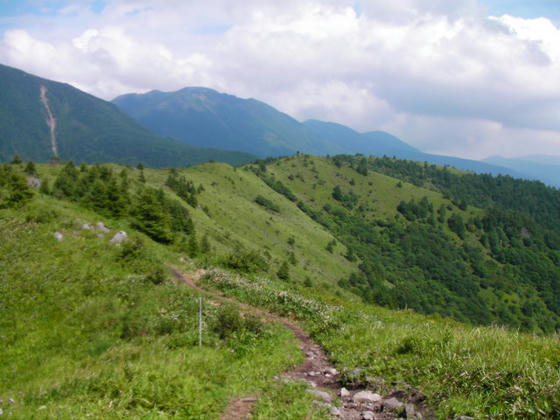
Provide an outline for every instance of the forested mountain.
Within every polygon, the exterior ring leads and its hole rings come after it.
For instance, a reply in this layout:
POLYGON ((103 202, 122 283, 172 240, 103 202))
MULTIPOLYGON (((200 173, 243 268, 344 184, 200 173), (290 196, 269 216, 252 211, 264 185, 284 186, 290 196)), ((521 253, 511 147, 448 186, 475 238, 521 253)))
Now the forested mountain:
POLYGON ((262 157, 286 155, 300 152, 323 156, 344 153, 396 157, 441 165, 449 165, 460 169, 482 173, 500 174, 523 177, 521 173, 508 168, 477 161, 423 153, 394 136, 382 131, 360 133, 340 124, 311 120, 302 123, 264 103, 253 99, 243 99, 206 88, 188 87, 175 92, 152 91, 145 94, 128 94, 115 98, 113 102, 141 123, 159 135, 175 138, 200 147, 212 147, 230 150, 240 150, 262 157))
POLYGON ((157 136, 110 103, 83 92, 69 85, 40 78, 10 67, 0 65, 0 161, 10 161, 16 154, 27 160, 46 161, 54 156, 64 160, 74 160, 78 162, 116 162, 136 165, 139 161, 152 167, 192 165, 213 159, 238 164, 252 160, 252 156, 246 153, 223 151, 197 148, 176 140, 157 136))
POLYGON ((518 180, 508 177, 460 173, 436 166, 397 159, 342 155, 325 160, 301 156, 289 160, 273 161, 254 167, 255 173, 274 189, 298 204, 299 208, 335 235, 347 248, 347 259, 358 263, 359 269, 349 277, 340 280, 339 285, 363 297, 366 301, 396 308, 411 308, 424 313, 437 313, 475 324, 498 323, 529 330, 557 331, 560 326, 560 192, 539 182, 518 180))
POLYGON ((291 154, 297 151, 320 154, 329 153, 342 153, 343 149, 328 143, 291 117, 262 102, 252 99, 242 99, 231 95, 223 94, 207 88, 191 87, 174 92, 151 91, 145 94, 127 94, 114 99, 113 103, 159 135, 172 137, 194 145, 232 150, 241 150, 262 157, 291 154))

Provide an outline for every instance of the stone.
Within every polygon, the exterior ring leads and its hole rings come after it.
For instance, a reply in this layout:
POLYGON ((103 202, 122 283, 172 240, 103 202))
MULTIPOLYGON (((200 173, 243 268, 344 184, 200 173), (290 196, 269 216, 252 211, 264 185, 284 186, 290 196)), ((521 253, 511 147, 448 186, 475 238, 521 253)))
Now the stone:
POLYGON ((34 189, 40 188, 41 184, 41 180, 35 177, 29 177, 27 180, 27 185, 31 187, 32 188, 36 188, 34 189))
POLYGON ((350 392, 345 388, 344 387, 340 389, 340 397, 342 398, 346 398, 350 396, 350 392))
POLYGON ((458 417, 457 417, 453 420, 475 420, 474 418, 467 416, 460 416, 458 417))
POLYGON ((406 404, 405 407, 406 418, 413 418, 415 415, 416 414, 414 405, 412 404, 406 404))
POLYGON ((326 402, 329 402, 329 404, 332 400, 332 396, 328 393, 327 392, 314 389, 309 389, 305 392, 307 392, 321 399, 326 402))
POLYGON ((402 402, 397 399, 393 397, 383 401, 383 406, 384 410, 391 411, 400 416, 405 414, 405 406, 402 402))
POLYGON ((340 409, 336 407, 332 407, 330 411, 331 416, 338 417, 342 416, 341 415, 340 409))
POLYGON ((96 225, 97 230, 98 230, 105 233, 109 233, 110 231, 104 224, 103 222, 98 222, 96 225))
POLYGON ((83 230, 93 230, 93 227, 90 225, 86 223, 84 224, 82 224, 80 228, 83 230))
POLYGON ((375 418, 375 414, 371 411, 366 411, 362 412, 362 419, 365 420, 374 420, 375 418))
POLYGON ((100 239, 104 239, 104 234, 100 233, 99 235, 98 233, 98 238, 100 239))
POLYGON ((57 232, 54 233, 54 237, 59 241, 62 241, 63 239, 63 234, 57 231, 57 232))
POLYGON ((370 391, 361 391, 353 395, 353 400, 355 403, 359 403, 363 402, 368 403, 373 403, 378 402, 382 400, 382 397, 378 394, 374 393, 370 391))
POLYGON ((127 235, 125 231, 119 231, 110 241, 110 243, 118 243, 122 242, 127 239, 127 235))
POLYGON ((332 375, 337 375, 338 371, 335 368, 329 367, 324 370, 324 373, 332 375))

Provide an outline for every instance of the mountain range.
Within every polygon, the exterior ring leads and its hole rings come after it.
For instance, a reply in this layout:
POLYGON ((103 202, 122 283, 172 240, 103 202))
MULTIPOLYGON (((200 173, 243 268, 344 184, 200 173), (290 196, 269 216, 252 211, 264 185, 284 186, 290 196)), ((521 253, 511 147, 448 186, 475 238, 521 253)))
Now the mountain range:
POLYGON ((9 161, 15 155, 20 155, 24 160, 47 161, 52 157, 79 162, 112 162, 136 165, 139 161, 151 167, 174 166, 188 166, 213 159, 235 164, 245 163, 254 159, 252 155, 240 152, 214 150, 198 148, 176 140, 156 135, 112 104, 81 91, 67 84, 60 83, 34 76, 14 68, 0 65, 0 161, 9 161))
POLYGON ((210 147, 228 150, 240 150, 262 157, 286 155, 301 152, 315 155, 356 154, 390 156, 440 165, 447 165, 472 172, 508 175, 523 178, 522 173, 510 168, 484 162, 424 153, 383 130, 360 133, 341 124, 312 120, 301 122, 256 99, 245 99, 200 87, 188 87, 174 92, 151 91, 143 94, 132 93, 117 97, 112 102, 155 133, 177 139, 199 147, 210 147))
POLYGON ((220 161, 235 165, 252 161, 257 157, 262 158, 293 154, 299 152, 318 155, 357 154, 394 157, 452 167, 468 171, 540 180, 552 186, 560 186, 560 162, 541 156, 513 159, 494 157, 481 161, 424 153, 391 134, 381 131, 359 132, 341 124, 312 120, 301 122, 256 99, 245 99, 200 87, 189 87, 173 92, 152 91, 144 94, 125 94, 107 102, 66 84, 44 79, 4 65, 0 65, 0 161, 8 161, 18 154, 25 160, 46 161, 52 157, 79 162, 93 163, 113 162, 134 165, 140 162, 152 167, 175 166, 190 166, 210 160, 220 161))

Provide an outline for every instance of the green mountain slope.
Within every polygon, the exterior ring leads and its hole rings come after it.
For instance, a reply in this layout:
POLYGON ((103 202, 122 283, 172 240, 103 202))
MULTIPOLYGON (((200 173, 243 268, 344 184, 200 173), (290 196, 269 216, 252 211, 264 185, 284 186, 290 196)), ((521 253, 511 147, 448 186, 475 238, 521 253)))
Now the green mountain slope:
MULTIPOLYGON (((475 185, 473 176, 398 160, 340 156, 330 159, 300 155, 237 168, 215 163, 182 170, 140 170, 122 166, 0 165, 0 315, 0 407, 7 418, 55 418, 176 417, 218 419, 230 398, 258 395, 255 418, 328 418, 328 414, 317 407, 303 385, 273 380, 302 357, 286 329, 260 323, 212 300, 204 302, 203 346, 198 348, 197 295, 174 282, 164 264, 171 263, 186 273, 218 265, 226 270, 211 270, 201 284, 250 304, 296 318, 325 348, 341 373, 341 387, 361 383, 380 393, 398 392, 426 401, 440 419, 468 415, 478 418, 509 418, 554 417, 560 408, 559 344, 557 334, 545 337, 494 326, 476 327, 440 317, 446 315, 480 325, 480 313, 496 322, 538 332, 556 330, 553 300, 557 293, 558 257, 557 237, 542 222, 550 201, 524 213, 496 194, 505 178, 491 180, 481 194, 493 198, 492 209, 471 207, 455 176, 475 185), (32 175, 43 181, 40 190, 31 190, 24 180, 32 175), (426 175, 415 185, 404 180, 417 169, 426 175), (119 231, 127 231, 128 238, 121 243, 108 242, 119 231), (104 232, 94 225, 102 220, 110 231, 104 232), (392 311, 371 303, 404 308, 392 311)), ((542 183, 517 184, 517 190, 538 193, 542 183)))
POLYGON ((25 160, 46 161, 55 155, 64 160, 73 160, 79 162, 116 162, 136 165, 139 161, 153 167, 172 166, 188 166, 213 159, 236 164, 245 163, 253 159, 250 154, 197 148, 175 140, 158 137, 142 126, 112 104, 85 93, 68 85, 40 78, 0 64, 0 161, 10 161, 14 155, 21 155, 25 160), (52 137, 48 121, 50 112, 55 124, 52 137))
POLYGON ((325 142, 293 118, 259 101, 252 99, 241 99, 234 96, 220 93, 210 89, 194 87, 172 92, 151 91, 145 94, 127 94, 114 99, 114 103, 133 117, 156 133, 188 142, 193 145, 232 150, 242 150, 263 157, 289 154, 299 150, 308 153, 338 153, 344 150, 325 142))
POLYGON ((349 154, 384 155, 441 165, 448 165, 473 172, 508 175, 523 178, 523 174, 512 169, 483 162, 424 153, 412 147, 389 133, 378 131, 359 133, 340 124, 312 120, 302 123, 264 103, 253 99, 243 99, 206 88, 188 87, 174 92, 153 91, 143 94, 126 94, 114 99, 113 103, 154 132, 160 135, 177 139, 201 147, 212 147, 229 150, 240 150, 262 157, 288 155, 299 152, 317 155, 349 154))
POLYGON ((469 174, 453 174, 448 170, 406 161, 346 156, 336 156, 330 160, 301 156, 269 163, 266 171, 254 169, 263 179, 273 177, 295 196, 300 208, 330 231, 348 248, 347 259, 359 263, 359 271, 340 281, 339 285, 361 296, 366 301, 396 308, 412 308, 423 313, 437 313, 475 324, 499 323, 529 330, 557 331, 560 325, 560 304, 558 292, 560 285, 558 218, 560 192, 546 187, 541 183, 469 174), (427 177, 416 185, 405 182, 415 168, 427 177), (404 182, 381 174, 372 169, 392 165, 393 175, 401 176, 404 182))

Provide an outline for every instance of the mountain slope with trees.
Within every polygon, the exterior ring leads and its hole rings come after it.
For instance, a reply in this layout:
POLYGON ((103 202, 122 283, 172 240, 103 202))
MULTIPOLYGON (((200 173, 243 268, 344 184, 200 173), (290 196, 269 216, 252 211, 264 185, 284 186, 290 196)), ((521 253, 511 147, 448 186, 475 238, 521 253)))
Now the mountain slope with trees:
POLYGON ((59 159, 90 163, 115 162, 134 165, 140 162, 152 167, 175 166, 188 166, 210 160, 225 161, 232 164, 241 164, 252 160, 253 156, 246 153, 196 148, 179 141, 155 135, 112 104, 85 93, 69 85, 40 78, 10 67, 0 65, 0 161, 10 161, 15 155, 19 155, 25 159, 45 162, 54 156, 50 130, 47 120, 51 111, 55 121, 54 136, 59 159))
POLYGON ((159 135, 174 138, 201 147, 211 147, 230 150, 241 150, 263 158, 272 156, 289 155, 298 152, 316 155, 351 154, 357 153, 379 156, 391 156, 442 165, 447 165, 478 173, 503 174, 523 178, 523 174, 508 168, 477 161, 423 153, 388 133, 381 131, 361 133, 339 124, 312 120, 302 123, 264 103, 253 99, 243 99, 207 88, 188 87, 174 92, 153 91, 143 94, 128 94, 117 97, 112 102, 138 121, 159 135))
POLYGON ((558 219, 546 216, 560 193, 539 183, 480 176, 398 160, 345 156, 326 158, 299 155, 237 167, 214 162, 187 169, 170 168, 157 170, 116 165, 37 165, 27 162, 0 166, 0 244, 2 281, 0 285, 0 407, 7 418, 161 417, 219 418, 229 399, 258 394, 254 416, 268 419, 281 413, 289 418, 328 418, 328 413, 315 405, 304 384, 277 382, 273 377, 302 359, 291 336, 276 325, 265 325, 234 306, 204 303, 203 346, 198 348, 197 295, 173 281, 165 263, 187 273, 206 267, 201 285, 297 320, 325 348, 341 373, 341 386, 361 385, 384 394, 394 392, 424 399, 441 419, 461 416, 510 418, 553 417, 560 408, 560 377, 558 371, 558 239, 554 227, 558 219), (540 197, 535 207, 513 206, 499 190, 510 183, 526 197, 540 197), (122 242, 110 241, 121 230, 128 234, 122 242), (479 197, 485 198, 478 208, 468 204, 479 197))

